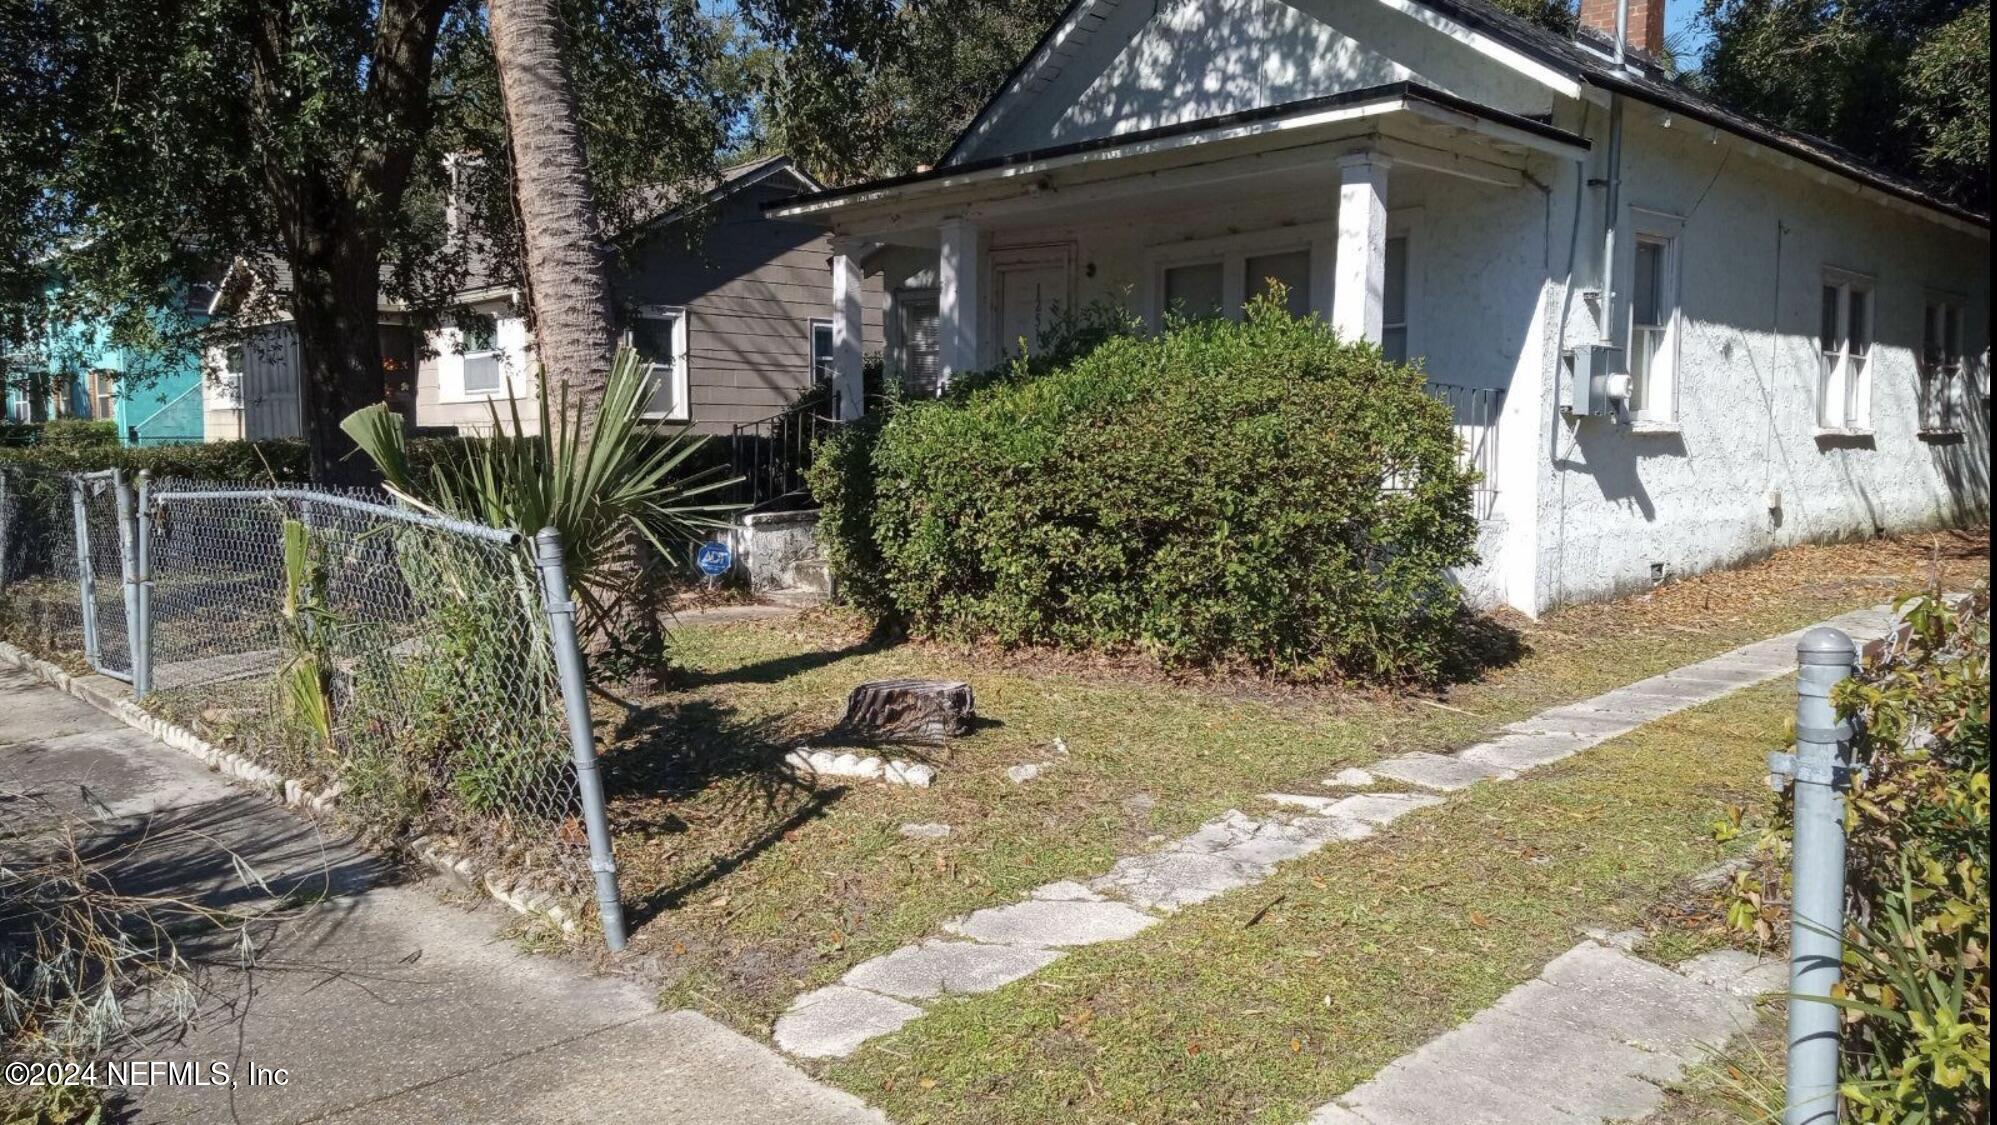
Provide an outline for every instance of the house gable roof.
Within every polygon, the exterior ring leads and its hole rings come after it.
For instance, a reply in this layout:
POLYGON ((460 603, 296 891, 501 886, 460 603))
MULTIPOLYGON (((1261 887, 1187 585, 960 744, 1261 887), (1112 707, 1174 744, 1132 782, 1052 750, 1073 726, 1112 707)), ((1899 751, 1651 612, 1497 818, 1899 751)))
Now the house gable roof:
MULTIPOLYGON (((1620 94, 1757 143, 1795 160, 1898 199, 1987 230, 1989 217, 1958 206, 1911 180, 1889 173, 1830 143, 1763 122, 1698 95, 1635 58, 1633 66, 1618 67, 1608 58, 1608 44, 1598 39, 1571 40, 1480 0, 1295 0, 1299 7, 1323 8, 1332 4, 1350 4, 1354 13, 1370 6, 1401 13, 1430 31, 1470 48, 1496 67, 1565 97, 1580 97, 1584 87, 1620 94)), ((1005 153, 981 151, 979 145, 997 139, 1003 123, 1060 82, 1065 72, 1103 63, 1104 47, 1095 39, 1129 30, 1130 21, 1115 22, 1116 13, 1131 0, 1074 0, 961 133, 939 164, 946 167, 988 160, 1005 153)), ((1181 0, 1182 5, 1212 4, 1214 0, 1181 0)), ((1173 5, 1160 1, 1154 9, 1162 15, 1173 5)), ((1230 5, 1252 4, 1257 0, 1225 0, 1230 5)))

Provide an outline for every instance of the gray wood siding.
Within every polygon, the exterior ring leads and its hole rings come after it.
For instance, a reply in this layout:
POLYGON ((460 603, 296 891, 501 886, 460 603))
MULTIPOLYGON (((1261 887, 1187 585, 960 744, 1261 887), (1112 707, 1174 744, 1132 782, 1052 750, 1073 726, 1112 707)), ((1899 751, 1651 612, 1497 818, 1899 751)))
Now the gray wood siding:
MULTIPOLYGON (((735 424, 759 420, 779 412, 802 392, 809 383, 809 321, 830 316, 832 296, 828 238, 821 228, 763 218, 760 204, 789 195, 789 190, 760 185, 742 191, 725 201, 706 227, 698 248, 689 251, 677 230, 666 229, 631 253, 632 265, 620 273, 618 297, 622 306, 673 305, 688 309, 688 381, 693 425, 702 432, 725 433, 735 424)), ((883 348, 881 280, 871 277, 864 290, 864 352, 875 353, 883 348)))

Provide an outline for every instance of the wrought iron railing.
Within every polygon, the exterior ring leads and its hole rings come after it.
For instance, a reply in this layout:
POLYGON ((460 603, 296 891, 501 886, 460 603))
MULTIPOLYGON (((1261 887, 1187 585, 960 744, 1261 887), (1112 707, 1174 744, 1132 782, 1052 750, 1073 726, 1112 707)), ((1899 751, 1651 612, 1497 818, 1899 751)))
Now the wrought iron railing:
POLYGON ((825 395, 810 395, 779 414, 733 427, 729 441, 733 475, 740 478, 736 500, 753 509, 807 493, 805 474, 812 462, 817 444, 831 433, 839 423, 830 415, 831 403, 825 395))
POLYGON ((1450 406, 1459 446, 1459 463, 1478 472, 1482 478, 1472 494, 1477 518, 1488 519, 1493 513, 1499 485, 1499 420, 1505 395, 1502 388, 1464 386, 1430 381, 1424 389, 1450 406))

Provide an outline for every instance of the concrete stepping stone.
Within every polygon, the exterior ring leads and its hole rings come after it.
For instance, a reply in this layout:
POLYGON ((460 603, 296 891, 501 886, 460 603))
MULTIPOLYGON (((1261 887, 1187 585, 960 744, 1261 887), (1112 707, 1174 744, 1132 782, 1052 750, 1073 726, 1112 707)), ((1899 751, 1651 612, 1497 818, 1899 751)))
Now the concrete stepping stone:
POLYGON ((1378 781, 1373 774, 1364 769, 1356 767, 1348 767, 1321 782, 1328 787, 1355 788, 1370 788, 1378 781))
POLYGON ((1590 941, 1573 948, 1489 1008, 1392 1063, 1368 1081, 1320 1109, 1309 1119, 1319 1125, 1419 1125, 1440 1120, 1492 1122, 1596 1122, 1641 1119, 1662 1103, 1662 1088, 1752 1018, 1751 1004, 1737 994, 1590 941))
POLYGON ((1261 800, 1280 806, 1304 809, 1319 813, 1325 813, 1338 798, 1316 795, 1280 793, 1272 792, 1259 795, 1261 800))
POLYGON ((915 946, 904 947, 856 966, 843 977, 840 983, 908 1000, 930 999, 945 994, 985 993, 1033 973, 1063 955, 1055 950, 965 941, 927 940, 915 946))
POLYGON ((1507 770, 1457 756, 1442 755, 1416 751, 1402 754, 1376 763, 1373 769, 1376 774, 1426 788, 1449 792, 1464 789, 1478 782, 1509 777, 1507 770))
POLYGON ((1268 866, 1250 864, 1215 853, 1169 850, 1151 854, 1120 859, 1108 874, 1090 882, 1091 889, 1114 893, 1141 907, 1169 911, 1197 903, 1260 880, 1268 874, 1268 866))
POLYGON ((1346 797, 1334 805, 1332 811, 1337 817, 1375 827, 1384 826, 1410 812, 1442 803, 1443 798, 1425 794, 1364 794, 1346 797))
POLYGON ((1128 939, 1157 922, 1157 918, 1122 903, 1106 901, 1052 901, 1030 900, 1005 906, 982 909, 944 924, 945 932, 987 943, 1047 948, 1080 946, 1128 939))
POLYGON ((1458 757, 1464 761, 1497 771, 1502 778, 1514 778, 1520 773, 1561 760, 1606 741, 1615 736, 1610 734, 1577 734, 1543 733, 1510 735, 1465 750, 1458 757))
POLYGON ((810 1058, 846 1057, 867 1040, 894 1031, 923 1012, 919 1007, 870 991, 843 985, 831 985, 799 996, 776 1022, 772 1034, 777 1046, 794 1055, 810 1058))

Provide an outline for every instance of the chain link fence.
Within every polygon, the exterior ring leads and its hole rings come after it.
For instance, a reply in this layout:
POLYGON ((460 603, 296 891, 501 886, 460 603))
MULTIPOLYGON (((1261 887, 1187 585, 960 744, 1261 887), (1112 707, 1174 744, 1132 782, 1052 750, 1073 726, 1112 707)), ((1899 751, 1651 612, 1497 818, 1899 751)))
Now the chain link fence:
POLYGON ((337 788, 339 814, 371 832, 402 841, 423 835, 564 898, 584 894, 594 880, 609 942, 619 947, 622 932, 584 691, 558 543, 424 514, 361 493, 172 480, 124 482, 108 474, 48 481, 9 469, 0 477, 0 554, 5 560, 5 629, 10 640, 50 658, 126 679, 147 709, 314 789, 337 788), (67 520, 56 494, 71 492, 67 520))

